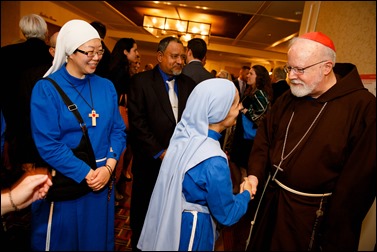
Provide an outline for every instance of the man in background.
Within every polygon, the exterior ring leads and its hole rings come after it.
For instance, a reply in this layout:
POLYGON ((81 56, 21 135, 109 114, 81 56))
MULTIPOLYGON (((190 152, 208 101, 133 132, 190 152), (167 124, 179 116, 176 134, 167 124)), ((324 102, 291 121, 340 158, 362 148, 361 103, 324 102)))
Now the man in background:
POLYGON ((106 35, 107 29, 105 25, 98 21, 94 21, 90 23, 95 29, 96 29, 100 36, 101 40, 102 48, 105 50, 101 60, 99 62, 96 69, 95 74, 99 75, 99 76, 107 78, 109 73, 109 69, 110 59, 111 52, 105 44, 104 41, 106 35))
POLYGON ((55 55, 55 49, 56 45, 57 37, 59 33, 60 32, 55 32, 54 34, 50 36, 49 45, 50 46, 49 51, 53 58, 55 55))
POLYGON ((182 72, 186 75, 193 79, 197 84, 207 79, 214 78, 213 75, 204 68, 204 64, 207 50, 207 46, 204 40, 200 38, 194 38, 188 41, 187 47, 186 60, 187 64, 184 67, 182 72))
POLYGON ((49 52, 49 47, 46 42, 48 34, 47 24, 41 16, 33 14, 23 16, 20 20, 19 26, 27 41, 1 47, 1 53, 2 57, 7 63, 1 68, 2 76, 8 76, 12 79, 11 84, 4 82, 1 85, 1 107, 7 126, 5 134, 5 155, 9 156, 10 167, 8 167, 17 178, 17 179, 26 168, 24 164, 29 164, 26 166, 33 166, 37 160, 38 153, 35 148, 29 146, 33 146, 31 136, 25 139, 23 135, 27 134, 25 127, 30 127, 29 114, 29 104, 32 86, 35 84, 30 79, 34 80, 43 76, 43 72, 47 68, 51 66, 53 58, 49 52))
POLYGON ((239 72, 239 74, 238 78, 233 81, 235 85, 239 92, 241 100, 243 98, 244 92, 247 86, 247 75, 249 74, 250 68, 249 66, 242 66, 239 72))
POLYGON ((128 99, 128 110, 130 130, 128 134, 133 153, 132 170, 133 177, 130 209, 130 223, 132 231, 132 235, 131 239, 133 251, 137 251, 137 245, 141 232, 154 186, 158 176, 159 170, 171 137, 175 128, 177 121, 179 121, 185 108, 188 97, 196 84, 192 79, 182 73, 185 55, 184 47, 181 41, 174 37, 166 37, 160 41, 157 51, 157 57, 158 65, 149 71, 144 71, 137 74, 132 77, 128 99), (175 119, 174 110, 177 104, 171 103, 168 95, 169 89, 168 82, 172 82, 178 101, 178 114, 175 119))
POLYGON ((144 71, 152 70, 154 66, 153 65, 152 63, 147 63, 149 64, 146 64, 143 70, 144 71))
POLYGON ((272 84, 273 96, 271 102, 271 104, 275 104, 274 103, 278 97, 284 93, 286 91, 290 89, 290 88, 286 80, 287 75, 283 67, 279 66, 280 67, 275 67, 273 70, 271 78, 272 84))

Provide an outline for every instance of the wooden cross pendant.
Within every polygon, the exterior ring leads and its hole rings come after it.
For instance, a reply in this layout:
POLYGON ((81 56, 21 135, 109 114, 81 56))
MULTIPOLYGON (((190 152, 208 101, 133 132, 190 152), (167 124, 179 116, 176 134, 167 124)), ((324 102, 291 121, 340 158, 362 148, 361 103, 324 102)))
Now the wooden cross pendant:
POLYGON ((95 110, 91 110, 93 111, 89 114, 89 117, 93 118, 92 119, 92 126, 96 126, 96 118, 99 117, 99 113, 98 115, 95 110))

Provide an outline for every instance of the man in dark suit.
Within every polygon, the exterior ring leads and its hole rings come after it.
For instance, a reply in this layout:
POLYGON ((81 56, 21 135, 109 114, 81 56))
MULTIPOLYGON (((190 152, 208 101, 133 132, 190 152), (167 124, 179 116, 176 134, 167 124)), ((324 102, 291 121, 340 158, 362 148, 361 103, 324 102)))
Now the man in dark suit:
MULTIPOLYGON (((9 82, 3 81, 1 84, 0 96, 1 109, 6 123, 5 136, 4 151, 2 155, 2 160, 8 161, 1 166, 1 188, 9 187, 19 179, 23 175, 25 170, 41 167, 45 164, 38 152, 31 135, 30 114, 30 102, 31 92, 36 80, 42 77, 52 64, 53 58, 49 51, 49 47, 46 42, 48 35, 48 29, 47 24, 41 16, 34 14, 24 15, 20 20, 19 26, 22 33, 27 41, 8 45, 1 47, 1 56, 3 61, 7 63, 1 67, 1 75, 3 78, 8 77, 9 82)), ((30 232, 16 227, 20 217, 12 218, 4 217, 4 227, 7 227, 7 232, 2 231, 1 240, 1 244, 6 247, 12 246, 13 250, 26 251, 31 250, 30 243, 30 232)), ((30 206, 22 210, 23 216, 30 213, 30 206)), ((30 225, 32 221, 28 220, 24 225, 30 225)))
POLYGON ((272 84, 273 96, 271 102, 271 106, 276 100, 276 99, 286 91, 290 89, 290 87, 286 80, 287 75, 283 67, 277 67, 273 70, 271 78, 272 84))
POLYGON ((235 85, 239 92, 240 97, 242 100, 244 92, 246 90, 247 84, 247 76, 250 70, 250 66, 242 66, 239 72, 239 74, 238 78, 233 81, 235 85))
POLYGON ((128 103, 129 123, 130 129, 128 138, 133 149, 133 159, 132 168, 133 178, 130 213, 130 223, 132 231, 131 241, 133 250, 138 250, 136 246, 141 232, 148 207, 150 198, 155 184, 163 158, 176 125, 176 121, 169 98, 167 80, 175 78, 175 89, 178 99, 178 116, 177 120, 179 121, 186 104, 188 97, 196 84, 192 79, 182 73, 182 68, 184 63, 185 53, 184 47, 182 43, 179 39, 172 37, 168 37, 161 40, 158 46, 157 55, 158 64, 151 70, 135 74, 131 80, 128 103))
POLYGON ((187 65, 185 65, 182 72, 186 75, 192 78, 197 84, 207 79, 214 78, 212 74, 204 68, 204 64, 207 50, 207 46, 205 41, 200 38, 194 38, 189 41, 188 40, 186 58, 187 65))
POLYGON ((48 34, 47 24, 41 16, 33 14, 23 16, 20 20, 19 26, 26 40, 26 41, 1 47, 1 57, 7 63, 2 66, 1 71, 3 77, 7 76, 12 78, 10 83, 2 82, 0 94, 1 107, 7 126, 5 134, 6 148, 4 155, 8 156, 10 161, 11 171, 17 174, 14 179, 17 180, 18 173, 22 173, 22 169, 25 169, 26 164, 35 165, 38 154, 32 143, 30 132, 30 123, 28 119, 30 111, 29 100, 30 102, 31 91, 35 81, 43 75, 52 64, 53 58, 49 51, 49 47, 46 42, 48 34), (24 133, 30 134, 27 142, 25 137, 20 137, 24 133))
POLYGON ((90 23, 95 29, 96 29, 99 34, 101 38, 101 40, 102 48, 105 49, 104 53, 99 63, 96 68, 95 73, 96 74, 102 77, 108 78, 109 74, 109 70, 110 58, 111 52, 105 44, 104 41, 106 35, 107 29, 105 25, 98 21, 94 21, 90 23))

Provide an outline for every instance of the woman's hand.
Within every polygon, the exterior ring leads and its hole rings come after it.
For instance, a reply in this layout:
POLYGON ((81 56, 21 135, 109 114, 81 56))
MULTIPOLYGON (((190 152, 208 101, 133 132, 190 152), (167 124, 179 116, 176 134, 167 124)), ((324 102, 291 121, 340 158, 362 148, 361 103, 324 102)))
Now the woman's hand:
POLYGON ((254 197, 256 193, 257 189, 258 181, 257 177, 256 177, 252 175, 247 176, 249 177, 244 177, 244 181, 242 183, 240 187, 240 192, 241 194, 244 190, 248 190, 250 194, 251 199, 254 199, 254 197))
POLYGON ((47 174, 34 174, 26 173, 9 189, 11 190, 2 191, 2 195, 1 204, 2 205, 1 212, 2 215, 13 210, 23 209, 28 206, 33 202, 40 199, 43 199, 46 195, 49 189, 52 184, 51 180, 47 174), (8 199, 5 198, 8 197, 8 199))
POLYGON ((101 166, 103 167, 99 167, 95 170, 91 170, 91 171, 88 175, 89 179, 87 179, 87 183, 90 188, 94 191, 98 191, 100 190, 107 185, 107 184, 110 178, 111 180, 111 175, 107 167, 105 166, 101 166))

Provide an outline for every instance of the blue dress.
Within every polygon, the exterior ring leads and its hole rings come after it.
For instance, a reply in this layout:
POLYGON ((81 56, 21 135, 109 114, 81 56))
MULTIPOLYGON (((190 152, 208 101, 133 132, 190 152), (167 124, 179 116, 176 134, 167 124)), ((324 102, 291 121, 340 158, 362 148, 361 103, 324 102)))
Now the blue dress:
MULTIPOLYGON (((196 166, 192 168, 185 174, 182 189, 184 195, 187 202, 195 203, 203 206, 207 206, 210 211, 210 214, 198 212, 197 217, 195 236, 192 247, 194 251, 209 251, 213 250, 215 243, 215 239, 213 233, 213 226, 211 216, 218 223, 224 226, 230 226, 236 223, 246 213, 250 196, 248 190, 238 195, 233 195, 232 190, 232 184, 229 166, 226 159, 220 156, 215 156, 205 160, 196 166)), ((181 235, 179 249, 181 251, 187 251, 189 245, 193 223, 193 213, 184 211, 182 215, 181 235)), ((220 139, 221 135, 209 129, 208 136, 216 140, 220 139)))
POLYGON ((226 155, 222 149, 219 142, 220 134, 210 129, 210 125, 219 123, 225 119, 235 101, 237 90, 231 81, 220 78, 213 78, 204 81, 195 87, 189 97, 181 119, 176 126, 160 168, 158 176, 149 204, 147 213, 137 247, 142 250, 149 251, 206 250, 214 250, 214 242, 216 238, 216 221, 223 225, 231 225, 239 220, 246 212, 251 195, 246 191, 237 195, 233 195, 229 168, 226 155))
MULTIPOLYGON (((65 65, 49 76, 57 82, 76 106, 88 128, 88 132, 93 148, 97 163, 97 167, 105 165, 108 157, 118 159, 126 145, 126 139, 125 126, 119 112, 117 104, 117 94, 113 84, 108 80, 93 74, 86 75, 84 79, 79 79, 70 75, 67 71, 65 65), (88 117, 94 107, 98 115, 96 126, 92 126, 92 118, 88 117)), ((91 168, 82 161, 74 156, 70 150, 78 145, 82 135, 82 131, 76 118, 67 108, 60 95, 49 80, 39 80, 33 89, 31 101, 31 124, 33 137, 41 157, 54 168, 69 177, 81 183, 91 168)), ((111 196, 108 201, 109 188, 105 188, 98 192, 92 192, 77 199, 68 201, 54 202, 51 232, 50 251, 75 251, 90 250, 105 251, 114 250, 114 189, 110 190, 111 196)), ((51 203, 43 199, 32 203, 32 250, 45 250, 47 226, 51 203)))

